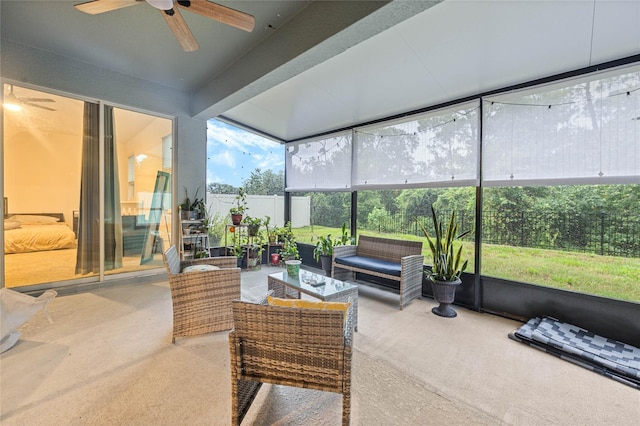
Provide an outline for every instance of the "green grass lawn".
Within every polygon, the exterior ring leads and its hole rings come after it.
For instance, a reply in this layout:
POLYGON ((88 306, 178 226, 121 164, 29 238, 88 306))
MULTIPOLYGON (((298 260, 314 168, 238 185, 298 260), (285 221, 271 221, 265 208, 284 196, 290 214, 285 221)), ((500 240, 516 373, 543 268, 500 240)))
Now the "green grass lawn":
MULTIPOLYGON (((503 279, 563 289, 627 301, 640 302, 640 259, 597 255, 591 254, 484 244, 482 248, 482 274, 503 279)), ((294 228, 295 240, 312 244, 317 236, 331 234, 333 238, 340 234, 340 229, 319 226, 294 228)), ((423 241, 423 250, 426 265, 431 263, 426 239, 404 234, 377 234, 365 231, 361 234, 393 238, 423 241)), ((464 242, 463 256, 469 260, 468 272, 474 271, 474 243, 464 242)))

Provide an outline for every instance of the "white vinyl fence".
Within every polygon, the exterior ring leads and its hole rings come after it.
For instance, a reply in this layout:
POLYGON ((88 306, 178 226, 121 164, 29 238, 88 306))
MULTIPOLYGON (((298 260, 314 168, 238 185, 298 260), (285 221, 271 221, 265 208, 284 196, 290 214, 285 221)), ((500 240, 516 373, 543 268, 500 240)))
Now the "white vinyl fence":
MULTIPOLYGON (((246 212, 249 216, 263 219, 268 215, 271 219, 271 226, 275 225, 281 227, 285 225, 284 220, 284 197, 275 195, 271 196, 259 195, 247 195, 247 203, 248 209, 246 212)), ((293 228, 309 226, 311 222, 311 202, 310 197, 292 197, 292 213, 291 224, 293 228)), ((206 202, 207 208, 211 217, 217 213, 223 216, 228 215, 231 208, 236 206, 235 194, 219 194, 207 193, 206 202)))

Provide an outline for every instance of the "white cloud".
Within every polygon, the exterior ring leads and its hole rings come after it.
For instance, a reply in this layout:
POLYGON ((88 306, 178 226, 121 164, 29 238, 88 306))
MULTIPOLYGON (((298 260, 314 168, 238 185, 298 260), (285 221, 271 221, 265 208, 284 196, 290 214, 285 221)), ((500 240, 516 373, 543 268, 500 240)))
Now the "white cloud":
POLYGON ((228 150, 220 151, 208 157, 208 162, 214 164, 220 165, 232 168, 236 168, 236 160, 234 154, 228 150))
POLYGON ((240 129, 234 127, 221 122, 214 119, 207 122, 207 140, 217 143, 223 144, 230 149, 235 149, 247 151, 257 147, 265 151, 279 147, 280 144, 250 132, 240 129))

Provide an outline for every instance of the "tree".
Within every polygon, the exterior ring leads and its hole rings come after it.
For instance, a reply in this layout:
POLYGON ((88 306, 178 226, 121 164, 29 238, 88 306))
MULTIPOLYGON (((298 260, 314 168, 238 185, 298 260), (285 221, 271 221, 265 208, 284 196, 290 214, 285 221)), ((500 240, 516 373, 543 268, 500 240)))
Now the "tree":
POLYGON ((217 194, 235 194, 238 192, 238 188, 228 184, 214 182, 207 185, 207 192, 217 194))
POLYGON ((284 195, 284 172, 281 170, 276 173, 269 169, 263 171, 259 168, 256 168, 251 174, 249 178, 244 181, 243 186, 247 194, 254 195, 284 195))

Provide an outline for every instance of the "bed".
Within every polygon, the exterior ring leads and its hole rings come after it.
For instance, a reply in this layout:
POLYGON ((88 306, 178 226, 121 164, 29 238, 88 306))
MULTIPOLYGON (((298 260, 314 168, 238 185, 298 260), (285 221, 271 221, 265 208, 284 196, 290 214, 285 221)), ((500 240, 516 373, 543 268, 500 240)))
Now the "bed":
POLYGON ((17 214, 9 215, 4 222, 4 244, 5 254, 23 253, 76 248, 77 246, 75 234, 65 222, 63 213, 34 213, 32 214, 17 214))

